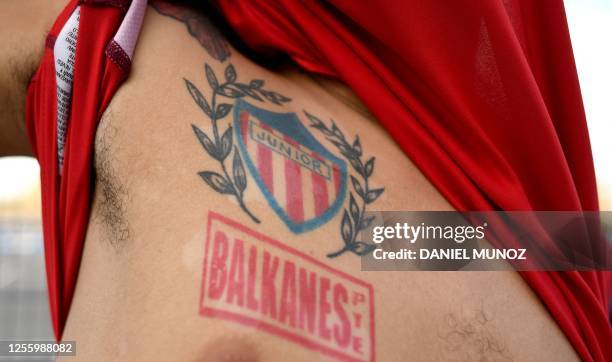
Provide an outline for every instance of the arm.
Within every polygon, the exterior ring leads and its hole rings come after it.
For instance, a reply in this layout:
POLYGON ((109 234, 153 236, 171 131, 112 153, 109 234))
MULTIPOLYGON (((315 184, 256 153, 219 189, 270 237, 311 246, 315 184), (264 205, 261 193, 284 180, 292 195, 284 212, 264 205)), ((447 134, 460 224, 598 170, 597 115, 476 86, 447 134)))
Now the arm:
MULTIPOLYGON (((27 81, 22 81, 26 76, 23 70, 17 70, 18 65, 9 60, 1 59, 0 64, 0 156, 27 155, 31 155, 32 152, 26 135, 24 117, 27 81)), ((5 58, 7 54, 3 53, 0 57, 5 58)))
POLYGON ((28 83, 35 70, 42 55, 45 36, 57 14, 65 2, 61 0, 48 1, 40 0, 29 0, 27 1, 4 1, 0 3, 0 149, 0 156, 23 155, 32 155, 25 128, 25 102, 28 83))

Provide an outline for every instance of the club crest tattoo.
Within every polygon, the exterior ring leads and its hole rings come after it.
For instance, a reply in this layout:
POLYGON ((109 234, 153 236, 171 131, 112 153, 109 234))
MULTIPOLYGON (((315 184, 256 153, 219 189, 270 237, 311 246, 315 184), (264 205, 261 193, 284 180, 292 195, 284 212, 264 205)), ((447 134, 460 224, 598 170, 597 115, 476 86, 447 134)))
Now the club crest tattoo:
POLYGON ((309 231, 330 220, 337 212, 342 205, 345 197, 347 181, 347 166, 345 161, 337 157, 329 151, 302 125, 296 113, 278 113, 259 108, 243 100, 238 100, 234 107, 234 124, 235 136, 248 169, 271 207, 292 232, 299 233, 309 231))
POLYGON ((203 181, 216 192, 232 196, 244 212, 256 223, 261 223, 260 219, 250 211, 244 200, 244 195, 248 182, 247 169, 270 206, 292 232, 303 233, 318 227, 330 220, 343 207, 348 193, 348 204, 344 210, 340 224, 340 232, 344 246, 326 256, 333 258, 348 252, 358 255, 369 254, 376 245, 357 240, 359 232, 369 227, 373 220, 364 216, 367 206, 377 200, 385 188, 372 188, 369 182, 374 170, 375 157, 365 160, 358 135, 351 143, 333 121, 330 128, 317 117, 307 112, 302 116, 310 122, 310 127, 320 132, 343 157, 338 157, 317 140, 302 123, 297 113, 278 113, 258 107, 246 100, 281 105, 292 100, 274 91, 265 89, 263 80, 257 79, 244 83, 239 81, 235 68, 229 63, 221 80, 206 63, 204 68, 207 82, 212 91, 212 97, 208 101, 194 83, 184 78, 187 90, 196 104, 211 122, 208 133, 200 126, 192 124, 193 131, 201 146, 210 157, 218 162, 217 169, 197 172, 203 181), (354 172, 349 174, 348 163, 354 172))

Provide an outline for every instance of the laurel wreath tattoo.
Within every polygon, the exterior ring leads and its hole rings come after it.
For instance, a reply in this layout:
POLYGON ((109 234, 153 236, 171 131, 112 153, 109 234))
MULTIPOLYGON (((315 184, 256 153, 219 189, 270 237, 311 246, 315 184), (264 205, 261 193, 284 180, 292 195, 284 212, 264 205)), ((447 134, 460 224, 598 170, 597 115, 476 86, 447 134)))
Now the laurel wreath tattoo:
POLYGON ((225 82, 221 83, 210 66, 205 62, 205 72, 208 84, 213 91, 210 104, 196 86, 190 81, 184 78, 187 89, 194 101, 211 121, 213 136, 212 140, 201 128, 192 123, 192 128, 197 138, 204 149, 211 157, 219 162, 222 173, 206 170, 197 173, 213 190, 223 194, 233 195, 241 208, 255 223, 260 223, 259 219, 248 209, 244 202, 243 196, 247 186, 246 172, 238 150, 234 144, 232 126, 228 126, 221 135, 219 128, 219 121, 226 117, 232 109, 233 104, 219 102, 221 97, 232 99, 247 97, 262 102, 268 101, 278 105, 291 101, 291 99, 278 93, 263 89, 264 81, 260 79, 251 80, 248 84, 238 82, 236 70, 231 63, 225 69, 225 82), (231 178, 225 164, 233 150, 232 173, 231 178))
POLYGON ((322 121, 308 112, 304 112, 311 122, 310 126, 318 130, 326 136, 327 140, 334 144, 342 155, 348 160, 352 167, 361 178, 361 182, 357 177, 350 175, 353 190, 349 194, 349 207, 344 209, 340 230, 344 245, 341 249, 335 252, 327 254, 327 257, 334 258, 339 256, 348 251, 360 256, 366 255, 374 250, 376 245, 356 240, 359 231, 366 229, 370 226, 375 217, 374 216, 364 217, 366 206, 377 200, 384 191, 384 188, 370 188, 369 179, 374 172, 375 157, 370 158, 364 163, 362 160, 363 152, 358 134, 355 138, 352 144, 347 141, 342 131, 338 128, 332 119, 331 129, 322 121), (355 193, 359 197, 360 203, 356 201, 355 193))

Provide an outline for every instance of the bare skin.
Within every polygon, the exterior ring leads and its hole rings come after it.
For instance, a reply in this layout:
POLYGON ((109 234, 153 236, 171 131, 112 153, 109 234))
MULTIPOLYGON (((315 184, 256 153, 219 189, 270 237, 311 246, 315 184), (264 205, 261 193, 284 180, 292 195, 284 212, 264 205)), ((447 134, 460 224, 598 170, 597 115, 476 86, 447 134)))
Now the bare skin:
POLYGON ((25 131, 24 117, 26 88, 30 78, 36 68, 43 51, 44 39, 53 22, 65 4, 62 0, 47 1, 43 0, 31 0, 22 2, 7 1, 0 4, 0 46, 3 50, 0 54, 0 156, 23 155, 33 155, 25 131))
MULTIPOLYGON (((211 119, 205 116, 186 88, 185 78, 194 84, 210 103, 213 94, 205 75, 205 62, 221 80, 229 63, 234 66, 238 81, 265 80, 265 88, 291 99, 282 103, 248 101, 263 109, 278 113, 294 112, 322 145, 340 157, 340 153, 322 134, 310 128, 304 110, 330 124, 332 118, 341 132, 352 140, 358 134, 365 156, 376 156, 376 166, 369 181, 372 187, 385 189, 369 207, 373 210, 453 210, 450 206, 360 104, 345 86, 288 69, 277 73, 264 69, 229 47, 230 57, 223 61, 215 58, 190 35, 183 23, 148 8, 129 80, 119 90, 101 121, 96 138, 96 191, 77 286, 63 339, 78 341, 78 360, 308 361, 333 358, 252 326, 199 314, 207 224, 212 211, 373 286, 377 361, 432 360, 577 360, 576 354, 546 310, 516 272, 361 272, 359 258, 349 251, 331 259, 327 256, 343 244, 340 231, 342 211, 308 232, 294 233, 276 214, 247 170, 247 186, 242 197, 218 193, 197 174, 206 169, 221 173, 220 163, 205 152, 194 133, 193 124, 212 137, 211 119), (251 214, 257 217, 259 224, 240 206, 241 199, 251 214)), ((229 117, 218 124, 222 132, 229 123, 229 117)))

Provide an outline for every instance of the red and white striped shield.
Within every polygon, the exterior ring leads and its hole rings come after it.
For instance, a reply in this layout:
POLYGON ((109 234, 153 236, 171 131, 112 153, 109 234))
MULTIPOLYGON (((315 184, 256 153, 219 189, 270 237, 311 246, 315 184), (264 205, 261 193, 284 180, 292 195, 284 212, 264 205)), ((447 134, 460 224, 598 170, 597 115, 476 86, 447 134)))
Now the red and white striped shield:
POLYGON ((238 100, 234 107, 234 127, 236 138, 247 167, 269 203, 279 216, 294 233, 301 233, 312 229, 324 223, 334 216, 341 206, 345 197, 347 181, 347 169, 346 162, 331 153, 302 125, 296 113, 278 113, 258 108, 242 100, 238 100))

